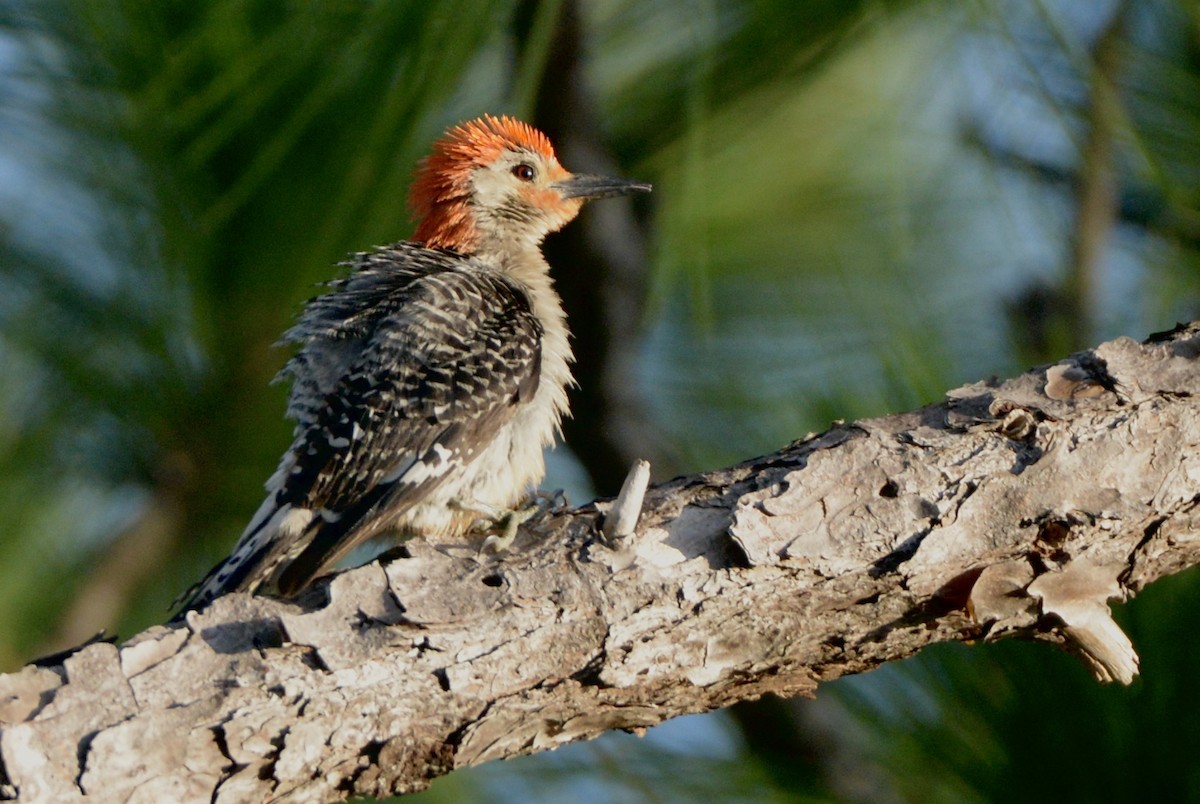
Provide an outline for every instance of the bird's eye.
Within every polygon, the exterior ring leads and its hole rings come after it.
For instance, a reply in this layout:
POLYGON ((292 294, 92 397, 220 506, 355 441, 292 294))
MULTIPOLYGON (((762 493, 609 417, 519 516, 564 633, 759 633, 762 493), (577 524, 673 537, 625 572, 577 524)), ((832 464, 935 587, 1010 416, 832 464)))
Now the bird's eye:
POLYGON ((514 176, 523 181, 528 182, 533 181, 536 176, 536 171, 533 166, 525 163, 521 163, 513 167, 511 172, 514 176))

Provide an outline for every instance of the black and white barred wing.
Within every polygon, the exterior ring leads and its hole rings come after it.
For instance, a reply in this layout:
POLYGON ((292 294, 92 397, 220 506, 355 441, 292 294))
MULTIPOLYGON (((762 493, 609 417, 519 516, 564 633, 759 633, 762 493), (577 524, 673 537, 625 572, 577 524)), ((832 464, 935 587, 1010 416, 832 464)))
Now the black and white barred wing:
POLYGON ((196 608, 224 592, 274 586, 286 594, 295 591, 358 544, 378 534, 402 512, 463 471, 538 388, 542 331, 523 293, 499 274, 462 267, 460 258, 443 255, 453 265, 396 265, 385 251, 362 257, 359 271, 334 285, 335 291, 313 300, 287 339, 305 344, 285 370, 295 380, 289 414, 297 420, 297 438, 268 485, 268 496, 229 557, 203 581, 185 608, 196 608))

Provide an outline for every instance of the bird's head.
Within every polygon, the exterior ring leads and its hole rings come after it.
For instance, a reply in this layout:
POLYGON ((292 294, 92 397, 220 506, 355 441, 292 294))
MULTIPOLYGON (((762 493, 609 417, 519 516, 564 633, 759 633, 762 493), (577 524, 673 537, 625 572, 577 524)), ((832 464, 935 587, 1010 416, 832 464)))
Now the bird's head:
POLYGON ((413 239, 432 247, 472 254, 485 242, 537 245, 549 233, 559 229, 576 216, 585 200, 651 190, 650 185, 627 180, 570 173, 559 164, 549 139, 539 130, 507 116, 495 117, 489 115, 454 126, 434 144, 433 151, 421 164, 411 191, 410 204, 419 222, 413 239))

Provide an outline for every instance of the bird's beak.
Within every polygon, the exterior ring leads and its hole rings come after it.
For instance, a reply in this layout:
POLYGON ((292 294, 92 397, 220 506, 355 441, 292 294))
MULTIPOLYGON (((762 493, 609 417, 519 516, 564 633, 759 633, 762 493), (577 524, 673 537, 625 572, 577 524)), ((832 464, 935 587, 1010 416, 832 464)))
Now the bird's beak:
POLYGON ((635 192, 649 192, 652 188, 652 184, 617 178, 581 174, 573 176, 552 185, 565 199, 576 198, 593 199, 625 195, 635 192))

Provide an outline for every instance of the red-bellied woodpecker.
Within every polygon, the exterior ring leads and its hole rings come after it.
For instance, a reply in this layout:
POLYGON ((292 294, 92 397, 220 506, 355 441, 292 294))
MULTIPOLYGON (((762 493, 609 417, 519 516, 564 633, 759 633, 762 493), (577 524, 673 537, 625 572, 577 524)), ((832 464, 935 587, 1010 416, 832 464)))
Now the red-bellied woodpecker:
POLYGON ((566 411, 572 358, 564 312, 539 248, 544 237, 574 219, 585 200, 650 190, 646 183, 570 173, 561 167, 545 134, 509 117, 486 116, 450 129, 419 168, 409 199, 419 223, 413 239, 352 257, 348 276, 331 282, 331 291, 310 301, 297 323, 282 339, 301 346, 281 374, 294 380, 287 414, 297 422, 294 442, 266 486, 268 495, 229 556, 189 593, 185 612, 233 590, 296 592, 358 544, 387 532, 442 537, 466 534, 483 512, 510 511, 544 476, 543 450, 552 440, 566 411))

